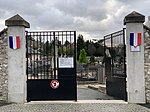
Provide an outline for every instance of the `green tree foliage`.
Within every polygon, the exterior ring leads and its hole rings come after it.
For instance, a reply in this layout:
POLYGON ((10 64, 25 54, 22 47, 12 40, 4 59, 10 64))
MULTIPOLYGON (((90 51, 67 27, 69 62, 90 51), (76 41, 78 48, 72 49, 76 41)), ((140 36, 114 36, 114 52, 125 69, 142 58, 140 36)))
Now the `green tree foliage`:
POLYGON ((64 46, 68 47, 71 43, 70 42, 66 40, 64 44, 64 46))
POLYGON ((82 35, 80 33, 77 40, 77 60, 79 60, 80 50, 82 50, 84 48, 85 50, 85 43, 82 35))
POLYGON ((74 47, 70 46, 72 47, 67 48, 62 46, 62 48, 61 46, 58 50, 58 54, 59 56, 62 55, 73 56, 74 54, 74 47))
POLYGON ((80 50, 82 50, 82 48, 84 48, 87 56, 93 56, 91 55, 96 56, 104 56, 104 51, 103 42, 104 40, 103 39, 99 40, 94 40, 97 42, 94 42, 90 40, 84 41, 84 39, 82 35, 80 33, 77 40, 77 60, 79 60, 80 50))
POLYGON ((82 64, 86 64, 87 62, 85 49, 82 49, 80 52, 79 59, 79 63, 82 64))
POLYGON ((95 57, 96 56, 104 56, 104 47, 101 45, 99 45, 96 49, 95 57))
POLYGON ((43 53, 46 55, 50 55, 52 52, 52 44, 48 42, 50 41, 46 41, 46 43, 44 43, 43 48, 43 53))
POLYGON ((95 61, 95 57, 92 55, 90 58, 90 63, 94 63, 95 61))
POLYGON ((64 55, 62 56, 66 55, 66 48, 62 46, 61 45, 58 49, 58 54, 59 56, 64 55))
POLYGON ((90 55, 94 55, 96 51, 96 48, 93 43, 90 43, 88 49, 89 56, 90 55))
POLYGON ((88 50, 90 41, 88 39, 85 43, 85 50, 88 56, 89 56, 88 50))

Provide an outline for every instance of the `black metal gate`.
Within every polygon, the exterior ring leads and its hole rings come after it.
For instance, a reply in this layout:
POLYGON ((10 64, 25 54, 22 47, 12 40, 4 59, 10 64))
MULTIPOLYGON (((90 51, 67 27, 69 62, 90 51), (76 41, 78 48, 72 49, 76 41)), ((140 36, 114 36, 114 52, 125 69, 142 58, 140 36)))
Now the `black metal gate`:
POLYGON ((104 47, 105 55, 104 59, 105 65, 106 83, 106 92, 108 95, 116 97, 120 99, 127 100, 126 83, 126 63, 125 40, 125 27, 124 29, 114 33, 104 36, 104 47))
POLYGON ((46 100, 77 100, 77 96, 76 77, 76 32, 74 31, 44 31, 42 32, 26 32, 26 44, 27 50, 26 54, 27 60, 27 101, 46 100))

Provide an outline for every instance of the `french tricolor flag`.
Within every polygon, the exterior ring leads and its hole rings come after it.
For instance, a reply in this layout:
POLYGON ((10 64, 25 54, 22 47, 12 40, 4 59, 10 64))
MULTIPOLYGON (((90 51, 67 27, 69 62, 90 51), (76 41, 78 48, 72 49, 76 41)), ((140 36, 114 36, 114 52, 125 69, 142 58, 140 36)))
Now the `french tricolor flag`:
POLYGON ((140 33, 130 33, 130 45, 136 47, 141 45, 142 39, 142 34, 140 33))
POLYGON ((15 36, 17 37, 12 36, 9 36, 9 45, 11 49, 19 49, 20 47, 20 36, 15 36))

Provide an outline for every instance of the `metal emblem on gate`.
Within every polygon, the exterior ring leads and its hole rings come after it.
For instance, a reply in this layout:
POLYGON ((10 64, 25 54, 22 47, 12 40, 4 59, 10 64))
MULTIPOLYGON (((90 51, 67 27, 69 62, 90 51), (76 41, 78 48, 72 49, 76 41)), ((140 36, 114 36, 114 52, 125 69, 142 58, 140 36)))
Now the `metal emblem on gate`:
POLYGON ((52 80, 50 84, 50 85, 53 89, 57 89, 59 86, 59 81, 57 80, 52 80))

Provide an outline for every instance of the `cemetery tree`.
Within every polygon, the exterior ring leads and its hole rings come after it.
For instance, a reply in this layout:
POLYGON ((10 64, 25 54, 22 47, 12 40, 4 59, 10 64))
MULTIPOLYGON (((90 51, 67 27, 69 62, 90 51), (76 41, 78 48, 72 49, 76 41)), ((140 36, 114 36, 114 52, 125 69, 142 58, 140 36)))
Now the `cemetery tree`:
POLYGON ((87 54, 87 57, 89 55, 88 50, 90 42, 88 39, 85 43, 85 50, 87 54))
POLYGON ((52 45, 48 42, 50 41, 46 41, 46 44, 45 42, 43 48, 43 52, 45 55, 49 55, 51 52, 52 45))
POLYGON ((67 40, 66 40, 64 44, 64 46, 68 47, 71 43, 67 40))
POLYGON ((77 60, 79 60, 80 50, 82 50, 84 48, 85 50, 85 43, 82 35, 80 33, 77 40, 77 60))
POLYGON ((90 58, 90 63, 94 63, 95 61, 95 57, 92 55, 90 58))
POLYGON ((94 55, 96 51, 96 48, 93 43, 90 43, 88 49, 89 56, 90 55, 94 55))
POLYGON ((87 62, 85 49, 83 48, 80 52, 79 59, 79 63, 82 64, 86 64, 87 62))
POLYGON ((100 44, 98 48, 96 48, 95 56, 104 56, 104 47, 101 45, 100 44))

